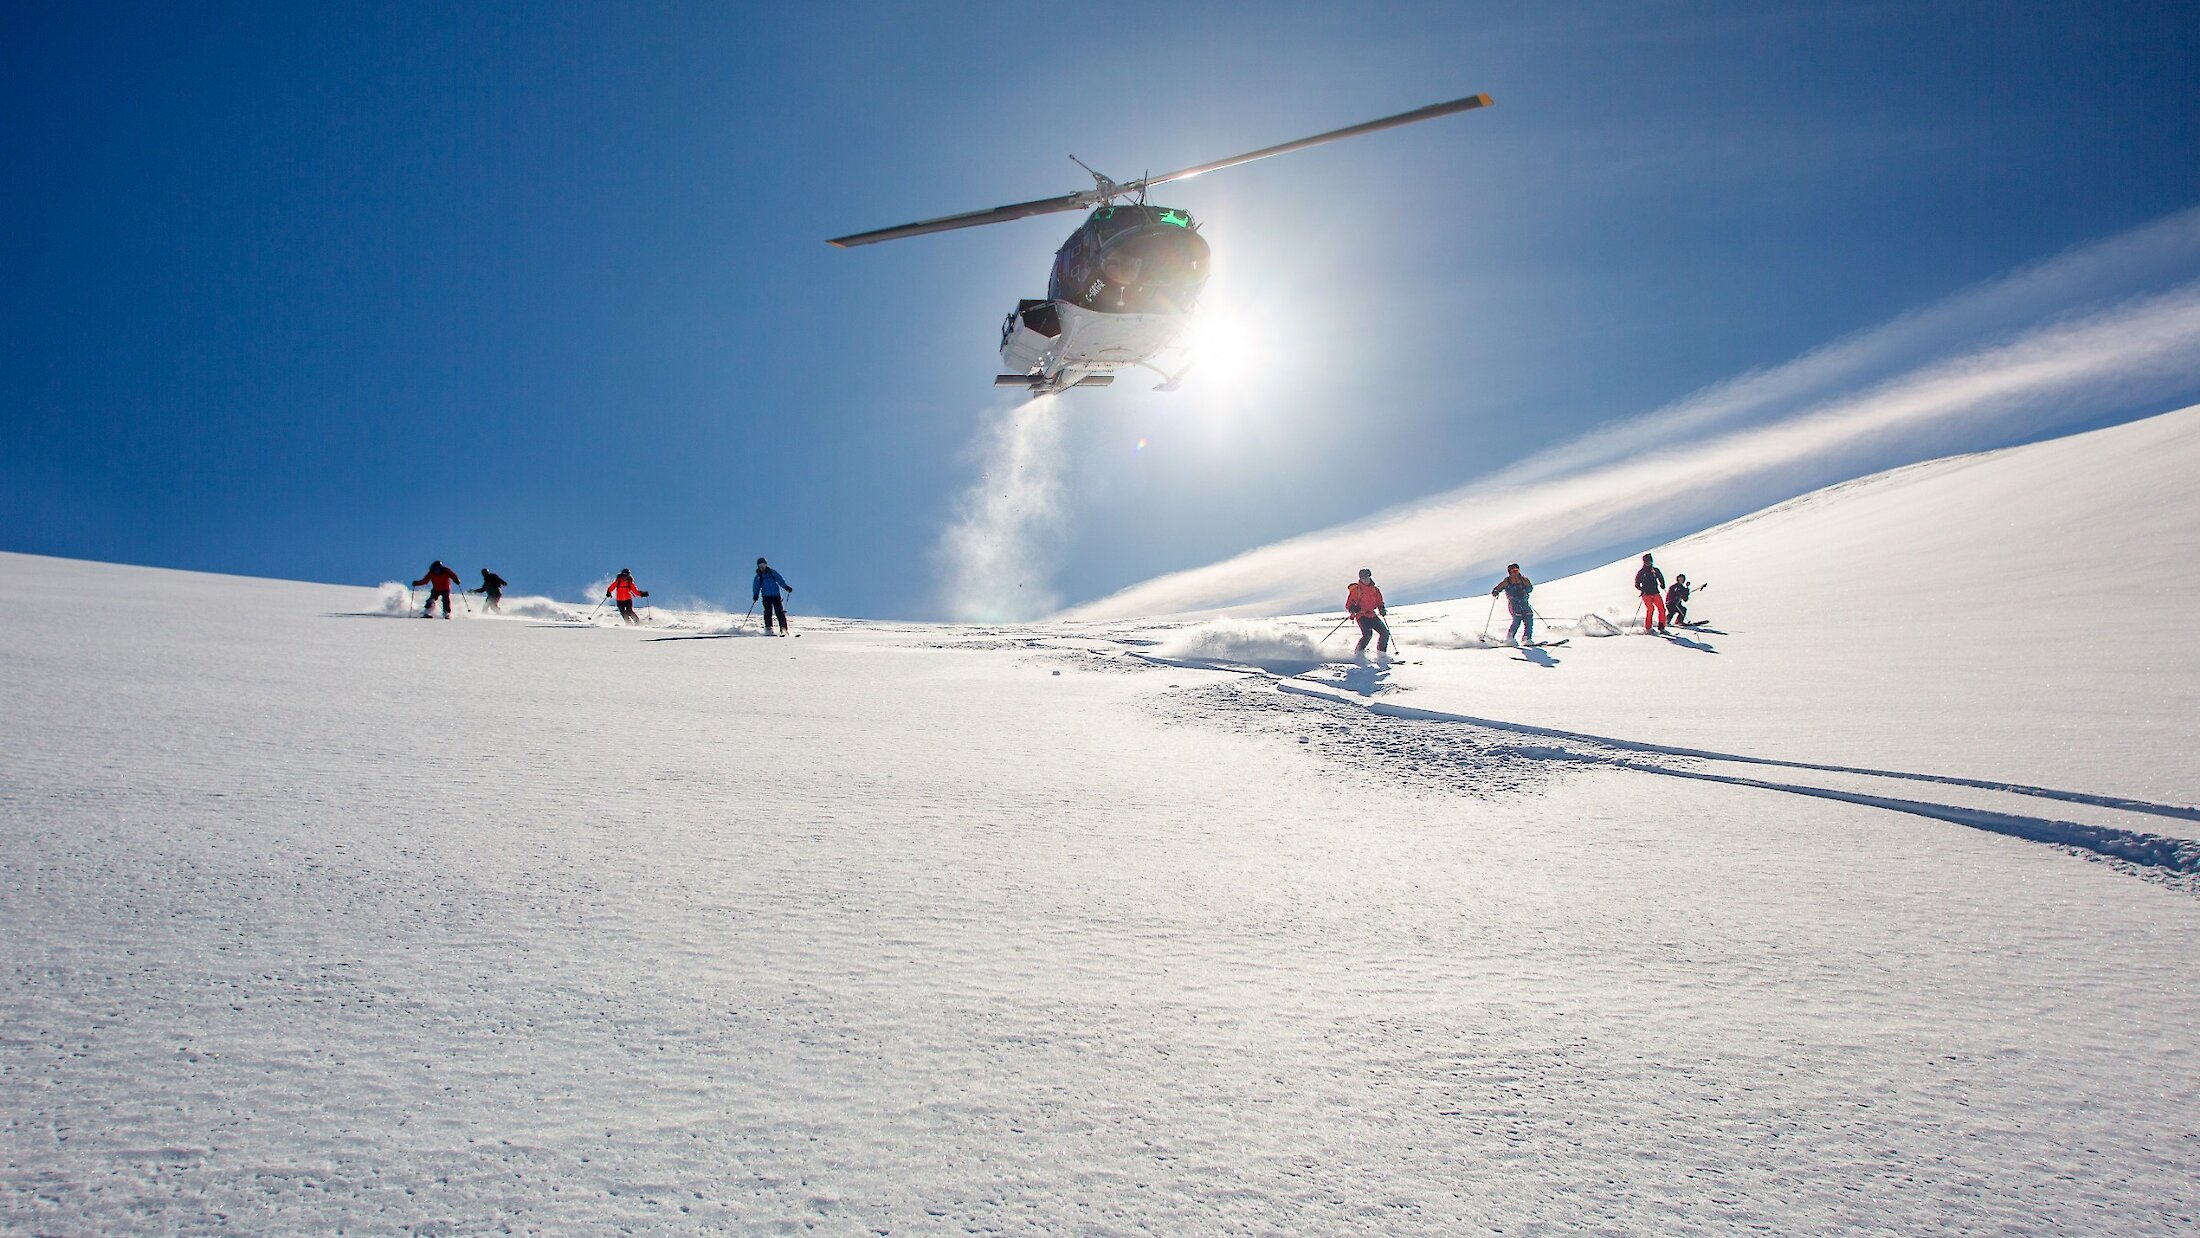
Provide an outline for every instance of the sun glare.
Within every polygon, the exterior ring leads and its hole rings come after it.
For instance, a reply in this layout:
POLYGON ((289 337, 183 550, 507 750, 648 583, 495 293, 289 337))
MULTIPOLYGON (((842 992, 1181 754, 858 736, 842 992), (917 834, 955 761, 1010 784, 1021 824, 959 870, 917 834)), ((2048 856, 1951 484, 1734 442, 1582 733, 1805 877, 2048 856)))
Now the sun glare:
POLYGON ((1244 306, 1217 300, 1203 305, 1185 330, 1183 365, 1187 373, 1187 385, 1208 393, 1243 389, 1257 382, 1263 369, 1264 337, 1257 320, 1244 306))

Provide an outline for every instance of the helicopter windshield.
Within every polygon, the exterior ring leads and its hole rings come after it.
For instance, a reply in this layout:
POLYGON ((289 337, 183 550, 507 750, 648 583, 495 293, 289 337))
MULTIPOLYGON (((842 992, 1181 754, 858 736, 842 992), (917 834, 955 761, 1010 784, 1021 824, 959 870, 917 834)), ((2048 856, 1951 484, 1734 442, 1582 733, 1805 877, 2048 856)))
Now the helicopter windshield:
POLYGON ((1197 234, 1177 227, 1148 228, 1121 238, 1107 248, 1100 269, 1115 296, 1105 308, 1134 313, 1177 313, 1189 311, 1207 276, 1208 246, 1197 234))
POLYGON ((1191 310, 1208 275, 1209 248, 1183 213, 1141 205, 1099 210, 1059 252, 1049 296, 1096 310, 1113 313, 1182 313, 1191 310))

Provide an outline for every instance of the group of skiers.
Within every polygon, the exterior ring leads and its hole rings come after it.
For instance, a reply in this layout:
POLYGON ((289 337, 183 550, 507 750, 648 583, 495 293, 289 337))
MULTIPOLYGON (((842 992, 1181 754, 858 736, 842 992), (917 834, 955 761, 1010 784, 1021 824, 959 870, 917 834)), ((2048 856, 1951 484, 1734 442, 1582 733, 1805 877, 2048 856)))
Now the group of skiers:
MULTIPOLYGON (((450 596, 453 587, 461 583, 460 575, 439 560, 432 563, 423 577, 410 583, 415 589, 424 586, 430 589, 420 617, 428 618, 440 602, 444 619, 449 619, 451 610, 450 596)), ((482 570, 483 586, 467 592, 484 594, 488 609, 493 612, 500 611, 501 596, 506 583, 503 578, 485 568, 482 570)))
MULTIPOLYGON (((1645 553, 1634 581, 1644 606, 1644 632, 1666 633, 1670 625, 1695 626, 1687 620, 1687 603, 1693 589, 1684 574, 1676 574, 1669 586, 1650 554, 1645 553)), ((1362 568, 1346 593, 1347 621, 1357 621, 1362 634, 1354 652, 1363 655, 1373 640, 1379 654, 1388 654, 1391 640, 1385 602, 1369 568, 1362 568)), ((1535 646, 1534 630, 1535 614, 1530 598, 1534 585, 1517 563, 1507 564, 1507 575, 1490 590, 1491 598, 1505 597, 1511 621, 1505 642, 1520 646, 1535 646)))
POLYGON ((1635 577, 1635 585, 1644 607, 1644 631, 1668 632, 1669 625, 1694 626, 1687 619, 1687 605, 1692 589, 1685 574, 1676 574, 1669 586, 1662 572, 1654 563, 1653 555, 1645 553, 1635 577))
MULTIPOLYGON (((1669 585, 1650 554, 1645 553, 1634 582, 1643 604, 1645 632, 1667 632, 1672 624, 1687 626, 1687 602, 1693 590, 1684 574, 1676 574, 1669 585)), ((1357 621, 1361 634, 1355 652, 1363 655, 1372 641, 1380 654, 1388 654, 1391 640, 1384 597, 1369 568, 1362 568, 1346 592, 1347 621, 1357 621)), ((1534 645, 1534 612, 1530 599, 1534 585, 1516 562, 1507 566, 1507 576, 1490 589, 1491 598, 1505 597, 1511 621, 1505 638, 1508 644, 1534 645)), ((764 557, 757 558, 752 583, 752 607, 761 603, 766 634, 789 635, 784 597, 794 589, 764 557)), ((446 619, 450 617, 450 592, 460 581, 458 574, 437 559, 413 586, 430 588, 420 617, 430 618, 439 603, 446 619)), ((632 625, 644 622, 635 609, 635 600, 649 598, 649 591, 638 588, 630 569, 622 568, 606 590, 605 599, 615 602, 621 620, 632 625)), ((481 569, 482 585, 468 592, 484 595, 489 612, 500 612, 501 595, 509 582, 487 568, 481 569)))
MULTIPOLYGON (((764 609, 765 634, 773 634, 775 617, 779 636, 789 635, 784 595, 794 592, 790 583, 762 557, 757 558, 752 585, 752 608, 760 601, 764 609)), ((450 618, 452 588, 462 582, 460 575, 436 559, 421 579, 412 582, 413 588, 428 587, 429 593, 419 617, 430 618, 440 603, 443 618, 450 618)), ((604 598, 615 603, 622 622, 640 625, 644 620, 635 610, 635 600, 649 598, 649 592, 638 587, 630 569, 622 568, 605 591, 604 598)), ((501 614, 501 597, 509 582, 494 572, 483 567, 481 586, 465 592, 484 595, 487 611, 501 614)))

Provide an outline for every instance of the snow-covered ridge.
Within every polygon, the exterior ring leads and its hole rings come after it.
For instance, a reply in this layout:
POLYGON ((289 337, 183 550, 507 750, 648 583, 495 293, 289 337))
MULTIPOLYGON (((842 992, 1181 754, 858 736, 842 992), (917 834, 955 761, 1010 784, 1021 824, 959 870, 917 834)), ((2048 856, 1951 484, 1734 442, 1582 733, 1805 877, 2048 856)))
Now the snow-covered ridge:
MULTIPOLYGON (((506 620, 419 621, 387 592, 0 556, 17 589, 0 604, 0 1229, 34 1232, 1321 1232, 2191 1232, 2200 1222, 2191 1115, 2200 1111, 2200 808, 2190 719, 2200 714, 2200 519, 2187 492, 2200 454, 2200 412, 1910 469, 1815 494, 1654 550, 1696 580, 1706 628, 1675 640, 1632 634, 1520 652, 1483 643, 1487 596, 1392 610, 1400 657, 1355 663, 1336 616, 976 627, 793 619, 802 640, 737 640, 738 617, 665 611, 632 628, 575 603, 508 598, 506 620)), ((1552 621, 1629 620, 1631 561, 1536 589, 1552 621)))

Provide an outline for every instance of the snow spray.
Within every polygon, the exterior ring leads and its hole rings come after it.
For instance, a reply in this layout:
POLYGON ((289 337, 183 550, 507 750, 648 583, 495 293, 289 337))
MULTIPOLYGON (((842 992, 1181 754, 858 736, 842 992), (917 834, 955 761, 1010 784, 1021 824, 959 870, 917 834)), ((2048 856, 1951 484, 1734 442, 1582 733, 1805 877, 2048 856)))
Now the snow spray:
POLYGON ((943 531, 936 552, 946 570, 945 608, 956 621, 979 622, 1028 619, 1051 613, 1058 603, 1049 586, 1062 535, 1063 419, 1053 397, 1039 397, 998 412, 982 427, 969 453, 980 467, 980 476, 958 499, 953 520, 943 531))

